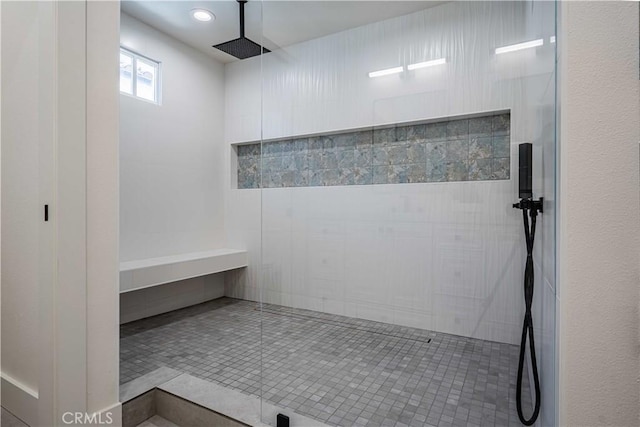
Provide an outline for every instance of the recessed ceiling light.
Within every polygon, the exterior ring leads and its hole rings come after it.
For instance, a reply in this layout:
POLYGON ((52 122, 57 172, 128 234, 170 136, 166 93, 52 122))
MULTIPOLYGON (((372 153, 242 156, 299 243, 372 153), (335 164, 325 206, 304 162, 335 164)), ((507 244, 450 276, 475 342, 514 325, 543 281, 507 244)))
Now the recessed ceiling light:
POLYGON ((194 9, 192 10, 191 11, 191 16, 195 19, 202 22, 207 22, 212 20, 215 19, 215 15, 209 11, 204 9, 194 9))

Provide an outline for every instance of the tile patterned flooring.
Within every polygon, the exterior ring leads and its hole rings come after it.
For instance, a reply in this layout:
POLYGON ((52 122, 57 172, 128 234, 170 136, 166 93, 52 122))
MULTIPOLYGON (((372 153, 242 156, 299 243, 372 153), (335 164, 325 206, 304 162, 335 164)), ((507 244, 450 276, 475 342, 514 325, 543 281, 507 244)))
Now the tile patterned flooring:
MULTIPOLYGON (((124 383, 164 366, 249 394, 262 397, 271 403, 334 426, 497 426, 519 425, 515 403, 515 392, 518 351, 517 346, 305 310, 265 304, 261 313, 259 303, 222 297, 213 301, 126 324, 121 326, 120 382, 124 383), (261 337, 264 351, 260 351, 261 337)), ((523 393, 526 407, 531 407, 526 374, 523 393)))

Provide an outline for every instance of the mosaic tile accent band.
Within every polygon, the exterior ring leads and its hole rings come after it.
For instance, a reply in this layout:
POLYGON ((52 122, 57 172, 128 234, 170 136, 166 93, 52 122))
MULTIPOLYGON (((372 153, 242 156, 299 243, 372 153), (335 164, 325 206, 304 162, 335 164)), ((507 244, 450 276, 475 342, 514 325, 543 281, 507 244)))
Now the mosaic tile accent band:
POLYGON ((410 125, 399 125, 380 129, 352 131, 307 137, 299 137, 266 142, 261 145, 257 143, 238 146, 238 189, 259 188, 386 184, 496 180, 510 179, 510 113, 504 113, 471 118, 410 125))

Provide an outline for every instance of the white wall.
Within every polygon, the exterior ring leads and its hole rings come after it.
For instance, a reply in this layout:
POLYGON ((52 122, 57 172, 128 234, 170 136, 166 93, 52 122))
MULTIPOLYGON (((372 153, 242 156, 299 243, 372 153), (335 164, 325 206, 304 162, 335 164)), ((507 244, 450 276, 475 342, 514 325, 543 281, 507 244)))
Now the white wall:
MULTIPOLYGON (((136 52, 161 62, 162 103, 158 105, 136 99, 126 95, 120 95, 120 111, 121 127, 120 138, 120 260, 127 261, 225 247, 223 196, 223 169, 224 65, 127 15, 122 13, 121 32, 121 44, 136 52)), ((126 322, 195 304, 224 295, 223 273, 160 286, 148 290, 125 293, 120 296, 121 322, 126 322)))
POLYGON ((638 304, 640 278, 638 256, 640 231, 638 142, 640 138, 638 74, 638 2, 562 2, 561 7, 560 69, 561 75, 560 255, 559 329, 560 363, 559 424, 574 426, 630 426, 639 424, 639 367, 638 304))
POLYGON ((16 2, 2 5, 2 120, 13 124, 2 128, 3 177, 2 182, 3 226, 16 234, 3 235, 2 262, 16 267, 3 270, 2 293, 14 299, 3 299, 3 348, 2 405, 33 426, 61 425, 64 412, 110 412, 115 426, 120 424, 120 409, 118 401, 118 326, 117 305, 118 283, 117 228, 117 76, 109 65, 118 60, 118 2, 16 2), (49 222, 44 222, 42 216, 44 203, 50 204, 49 222))
MULTIPOLYGON (((262 297, 265 302, 288 305, 505 342, 518 343, 523 313, 522 278, 525 252, 520 213, 510 207, 517 198, 517 143, 534 142, 539 157, 554 146, 543 144, 553 126, 554 49, 547 41, 554 30, 553 4, 471 2, 460 4, 454 3, 291 46, 260 58, 228 63, 226 75, 226 139, 228 143, 259 140, 261 127, 264 139, 505 109, 512 110, 512 179, 508 181, 276 189, 227 191, 227 224, 231 246, 248 248, 252 258, 248 272, 228 275, 227 294, 248 299, 259 299, 259 265, 263 267, 262 297), (369 79, 366 72, 446 56, 448 65, 377 79, 369 79), (493 54, 493 48, 545 36, 545 47, 499 57, 493 54), (264 90, 260 89, 261 58, 264 90)), ((541 227, 553 230, 553 217, 544 218, 541 227)), ((542 258, 538 252, 538 264, 554 258, 553 252, 542 258)), ((234 171, 228 170, 227 186, 232 188, 234 171)), ((542 230, 538 236, 539 247, 547 237, 542 230)), ((538 187, 542 186, 540 169, 538 187)))
POLYGON ((55 332, 53 336, 52 369, 53 383, 52 394, 53 421, 40 423, 44 425, 59 425, 65 412, 99 413, 110 412, 116 425, 120 423, 120 406, 118 396, 118 235, 117 197, 118 193, 118 104, 117 99, 118 75, 108 67, 118 56, 118 2, 55 2, 57 71, 56 108, 56 196, 53 222, 56 226, 56 284, 53 299, 55 332))
POLYGON ((4 124, 2 128, 2 259, 4 267, 2 273, 2 378, 11 377, 23 387, 32 390, 37 396, 38 386, 38 347, 39 325, 38 316, 39 274, 40 270, 39 255, 40 224, 42 211, 40 204, 39 155, 40 148, 39 127, 39 72, 40 26, 38 4, 33 2, 23 4, 7 3, 2 5, 2 120, 4 124))
POLYGON ((123 13, 121 24, 121 44, 136 52, 161 62, 162 74, 162 105, 157 105, 124 95, 120 96, 121 141, 120 146, 120 259, 125 261, 192 252, 223 247, 225 242, 223 215, 223 167, 224 69, 222 64, 123 13))
POLYGON ((119 263, 119 180, 118 176, 119 154, 118 138, 119 134, 118 77, 111 67, 119 56, 119 1, 87 2, 86 18, 87 22, 86 42, 87 62, 87 111, 86 115, 87 129, 87 251, 87 346, 86 357, 87 383, 86 410, 90 412, 111 412, 116 425, 120 425, 119 384, 119 323, 118 319, 119 263))

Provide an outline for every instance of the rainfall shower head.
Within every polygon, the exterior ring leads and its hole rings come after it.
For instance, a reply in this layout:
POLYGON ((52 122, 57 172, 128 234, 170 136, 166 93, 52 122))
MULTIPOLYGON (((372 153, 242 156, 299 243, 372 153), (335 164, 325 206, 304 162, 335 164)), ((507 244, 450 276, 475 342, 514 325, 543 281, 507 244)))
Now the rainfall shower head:
POLYGON ((244 59, 259 55, 262 53, 267 53, 271 51, 245 37, 245 30, 244 7, 247 0, 237 0, 239 4, 240 14, 240 37, 236 39, 212 46, 239 59, 244 59))

